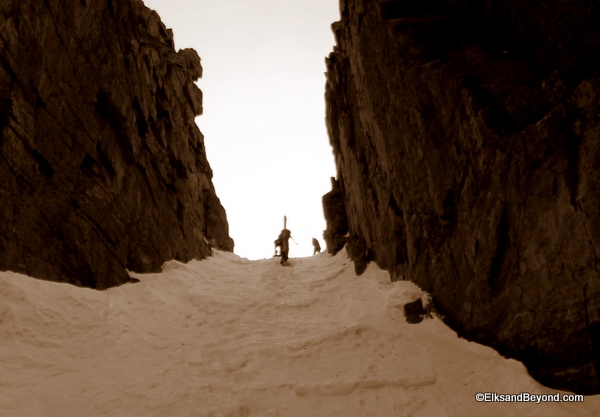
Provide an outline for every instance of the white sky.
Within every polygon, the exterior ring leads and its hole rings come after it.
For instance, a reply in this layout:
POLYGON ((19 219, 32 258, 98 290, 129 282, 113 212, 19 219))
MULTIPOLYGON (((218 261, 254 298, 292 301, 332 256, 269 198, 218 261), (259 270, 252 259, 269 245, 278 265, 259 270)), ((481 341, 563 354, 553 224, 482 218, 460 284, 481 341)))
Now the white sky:
POLYGON ((338 0, 264 0, 260 1, 234 0, 144 0, 146 6, 157 11, 167 27, 173 29, 176 49, 194 48, 201 57, 204 74, 198 84, 204 95, 204 114, 196 119, 204 135, 208 159, 214 173, 213 183, 227 213, 231 236, 235 241, 235 253, 250 260, 273 256, 273 243, 283 226, 283 216, 287 215, 289 228, 297 245, 291 242, 290 257, 308 256, 312 254, 311 238, 316 237, 325 249, 322 233, 325 227, 321 202, 321 196, 330 190, 330 177, 335 176, 335 168, 325 125, 324 90, 326 70, 324 60, 335 44, 329 25, 339 19, 338 0))

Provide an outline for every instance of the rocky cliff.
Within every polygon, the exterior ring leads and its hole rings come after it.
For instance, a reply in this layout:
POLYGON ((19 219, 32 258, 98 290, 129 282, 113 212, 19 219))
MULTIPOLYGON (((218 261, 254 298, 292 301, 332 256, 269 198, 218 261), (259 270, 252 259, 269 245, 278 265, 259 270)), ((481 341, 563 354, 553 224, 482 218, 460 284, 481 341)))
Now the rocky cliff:
POLYGON ((127 270, 145 272, 158 270, 164 261, 174 259, 184 261, 209 255, 211 246, 226 250, 233 250, 225 213, 211 183, 212 172, 206 158, 202 136, 193 119, 202 112, 202 94, 193 82, 202 74, 199 56, 192 50, 175 51, 172 32, 164 27, 156 13, 146 8, 140 0, 56 0, 7 0, 0 4, 0 197, 0 269, 17 271, 36 277, 102 289, 129 281, 127 270))
POLYGON ((549 386, 585 393, 600 393, 600 275, 598 269, 600 239, 600 6, 581 0, 560 3, 548 1, 512 2, 501 0, 475 2, 463 0, 397 1, 341 0, 341 20, 333 24, 337 44, 327 61, 327 123, 338 170, 337 187, 325 200, 334 200, 328 215, 328 247, 340 247, 339 240, 349 240, 358 269, 369 260, 390 271, 393 280, 410 279, 432 294, 437 308, 461 335, 496 348, 502 354, 523 361, 534 378, 549 386), (347 219, 348 237, 339 234, 341 219, 347 219))

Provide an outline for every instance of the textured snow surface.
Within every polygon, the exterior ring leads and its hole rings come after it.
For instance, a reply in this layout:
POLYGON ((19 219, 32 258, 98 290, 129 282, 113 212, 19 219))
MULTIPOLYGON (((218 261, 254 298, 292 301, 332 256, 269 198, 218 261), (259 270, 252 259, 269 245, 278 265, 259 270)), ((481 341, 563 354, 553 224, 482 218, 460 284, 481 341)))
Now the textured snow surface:
POLYGON ((557 392, 532 381, 520 363, 503 358, 491 349, 460 339, 436 317, 411 326, 404 321, 402 305, 423 295, 421 290, 409 282, 390 283, 388 274, 372 265, 358 278, 344 251, 333 258, 325 254, 291 260, 292 267, 280 267, 278 258, 250 261, 229 253, 216 252, 208 260, 186 264, 168 262, 160 274, 132 275, 142 281, 101 292, 58 283, 46 282, 10 272, 0 272, 0 416, 88 417, 279 416, 283 417, 360 416, 596 416, 600 407, 600 396, 586 397, 584 403, 479 403, 474 399, 477 392, 552 394, 557 392))

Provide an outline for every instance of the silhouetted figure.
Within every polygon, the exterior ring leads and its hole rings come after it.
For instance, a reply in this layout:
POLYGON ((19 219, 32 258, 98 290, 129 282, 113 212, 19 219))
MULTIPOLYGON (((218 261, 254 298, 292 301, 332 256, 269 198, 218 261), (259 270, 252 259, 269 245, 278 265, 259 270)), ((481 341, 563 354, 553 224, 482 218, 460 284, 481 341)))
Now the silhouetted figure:
POLYGON ((291 237, 291 231, 286 228, 284 228, 281 232, 278 239, 274 242, 279 243, 281 258, 280 263, 282 265, 286 265, 288 260, 289 250, 289 240, 291 237))
POLYGON ((313 255, 320 253, 321 249, 319 242, 315 237, 314 239, 313 237, 312 242, 314 249, 313 255))

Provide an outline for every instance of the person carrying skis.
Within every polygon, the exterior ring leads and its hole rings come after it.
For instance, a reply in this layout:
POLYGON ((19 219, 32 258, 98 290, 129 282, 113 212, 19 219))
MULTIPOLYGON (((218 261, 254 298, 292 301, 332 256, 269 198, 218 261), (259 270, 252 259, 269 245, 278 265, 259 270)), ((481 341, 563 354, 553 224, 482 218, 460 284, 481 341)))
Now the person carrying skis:
POLYGON ((291 237, 291 231, 286 228, 284 228, 281 232, 276 242, 279 243, 281 259, 280 262, 281 265, 287 265, 288 258, 289 252, 289 240, 291 237))
POLYGON ((321 249, 320 245, 317 239, 313 237, 312 242, 314 249, 313 255, 320 253, 321 249))

